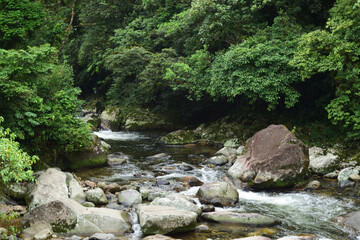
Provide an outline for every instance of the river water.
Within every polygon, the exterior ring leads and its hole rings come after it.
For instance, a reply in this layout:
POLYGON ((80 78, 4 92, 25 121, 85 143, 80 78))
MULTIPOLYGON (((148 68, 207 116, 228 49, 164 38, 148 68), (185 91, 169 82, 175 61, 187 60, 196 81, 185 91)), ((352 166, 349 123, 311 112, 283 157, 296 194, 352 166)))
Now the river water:
MULTIPOLYGON (((353 236, 346 230, 336 224, 334 218, 340 215, 359 210, 359 206, 357 200, 350 197, 344 197, 338 188, 328 188, 311 192, 301 191, 290 191, 282 192, 278 191, 264 192, 259 192, 238 190, 240 198, 239 204, 228 208, 216 208, 216 211, 230 210, 241 212, 254 212, 280 219, 282 223, 274 228, 261 229, 220 224, 206 223, 212 231, 208 233, 201 233, 191 232, 174 236, 183 239, 229 239, 260 234, 265 234, 274 239, 287 235, 304 234, 317 234, 322 240, 329 239, 337 240, 348 239, 360 239, 360 237, 353 236)), ((220 181, 226 175, 227 167, 210 167, 205 163, 206 159, 214 154, 219 149, 214 147, 171 147, 155 144, 160 134, 155 134, 132 132, 121 132, 102 131, 94 133, 112 146, 111 152, 120 152, 128 156, 129 160, 122 165, 87 170, 76 173, 80 177, 98 182, 103 181, 108 183, 115 182, 121 185, 129 185, 140 186, 154 182, 160 179, 165 179, 169 180, 191 175, 206 183, 220 181), (171 157, 159 159, 152 159, 148 157, 159 153, 166 153, 171 157)), ((129 237, 136 240, 142 236, 138 225, 134 225, 134 234, 129 237)), ((192 187, 182 193, 193 197, 199 187, 192 187)), ((327 185, 332 186, 337 183, 328 182, 327 185)), ((136 216, 132 216, 136 224, 136 216)))

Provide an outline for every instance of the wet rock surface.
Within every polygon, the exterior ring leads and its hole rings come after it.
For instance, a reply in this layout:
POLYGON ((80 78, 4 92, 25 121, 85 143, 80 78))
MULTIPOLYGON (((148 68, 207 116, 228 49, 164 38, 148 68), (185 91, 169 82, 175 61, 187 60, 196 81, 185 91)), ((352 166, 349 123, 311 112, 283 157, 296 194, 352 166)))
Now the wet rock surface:
POLYGON ((207 204, 211 204, 215 206, 230 206, 236 203, 239 199, 237 190, 232 187, 229 183, 221 182, 217 182, 219 183, 210 183, 202 185, 196 194, 197 197, 199 198, 200 202, 207 204))
POLYGON ((237 158, 233 166, 229 169, 228 174, 231 178, 240 180, 255 188, 261 188, 261 189, 292 186, 303 178, 307 172, 309 163, 308 155, 308 151, 305 145, 299 140, 283 125, 272 125, 258 132, 247 141, 247 145, 245 146, 246 152, 237 158))

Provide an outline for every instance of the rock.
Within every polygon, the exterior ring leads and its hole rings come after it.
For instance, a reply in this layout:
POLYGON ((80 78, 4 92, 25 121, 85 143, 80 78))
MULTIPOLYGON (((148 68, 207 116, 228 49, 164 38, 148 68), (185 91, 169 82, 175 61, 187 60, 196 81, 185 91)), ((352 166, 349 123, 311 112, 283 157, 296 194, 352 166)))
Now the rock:
POLYGON ((94 189, 88 190, 86 193, 86 197, 87 201, 94 203, 96 205, 104 205, 108 203, 108 201, 105 194, 102 189, 98 188, 96 188, 94 189))
POLYGON ((76 235, 73 235, 73 236, 69 238, 65 238, 65 240, 80 240, 83 238, 76 235))
POLYGON ((316 156, 312 155, 312 157, 310 159, 309 167, 314 173, 322 175, 326 174, 333 171, 337 169, 339 165, 339 160, 338 156, 334 155, 334 154, 329 152, 325 155, 319 155, 321 156, 315 155, 316 156))
POLYGON ((81 204, 85 207, 95 207, 95 204, 91 202, 85 202, 81 204))
POLYGON ((111 145, 105 142, 106 141, 101 141, 101 145, 107 152, 111 149, 111 145))
POLYGON ((22 224, 25 228, 22 234, 23 238, 31 238, 37 233, 45 229, 50 229, 54 232, 83 235, 84 234, 90 234, 98 232, 110 232, 122 234, 131 230, 129 217, 126 212, 102 208, 86 208, 76 201, 68 197, 68 193, 66 185, 66 175, 57 169, 48 169, 40 174, 36 182, 34 187, 29 194, 29 212, 22 218, 22 224))
POLYGON ((96 186, 96 183, 92 181, 88 180, 87 180, 84 182, 86 186, 92 188, 93 190, 96 186))
POLYGON ((97 186, 103 190, 105 193, 105 189, 107 185, 105 182, 98 182, 97 186))
POLYGON ((246 146, 239 146, 236 151, 237 155, 242 155, 244 153, 245 147, 246 146))
POLYGON ((235 138, 227 140, 224 144, 224 147, 232 148, 236 148, 240 146, 241 145, 241 141, 239 139, 235 138))
POLYGON ((329 178, 333 178, 334 179, 338 177, 339 172, 338 171, 334 171, 332 172, 331 172, 327 174, 326 174, 322 177, 329 178))
POLYGON ((181 232, 189 231, 195 229, 196 225, 197 214, 193 212, 166 206, 140 206, 137 210, 138 215, 140 224, 142 230, 145 235, 154 234, 163 234, 181 232))
POLYGON ((255 213, 241 213, 226 211, 219 211, 221 212, 217 212, 203 213, 201 216, 203 219, 216 222, 223 223, 229 223, 238 224, 256 227, 267 227, 276 225, 280 223, 280 221, 270 217, 265 216, 255 213))
POLYGON ((195 213, 198 215, 200 215, 202 211, 201 207, 200 207, 193 203, 189 201, 185 195, 181 194, 172 194, 166 197, 162 198, 157 197, 153 200, 150 205, 153 206, 168 206, 173 207, 179 209, 190 211, 195 213))
POLYGON ((148 195, 147 199, 149 200, 147 201, 153 201, 155 198, 160 197, 165 197, 171 194, 171 193, 167 191, 151 190, 148 195))
POLYGON ((345 188, 351 187, 355 185, 355 183, 349 180, 342 180, 344 181, 339 181, 338 183, 340 188, 344 189, 345 188))
POLYGON ((112 153, 114 154, 110 154, 107 156, 108 164, 111 165, 120 165, 128 161, 130 158, 129 156, 121 153, 112 153))
POLYGON ((355 234, 358 235, 360 234, 360 211, 356 211, 358 212, 353 212, 348 214, 344 216, 338 217, 337 220, 340 224, 349 229, 353 231, 354 231, 355 234))
POLYGON ((356 167, 347 167, 349 168, 342 169, 339 173, 338 178, 337 178, 339 182, 342 181, 349 180, 350 176, 354 174, 359 175, 359 169, 356 167))
POLYGON ((109 107, 102 112, 100 116, 101 121, 105 126, 113 131, 117 131, 119 130, 121 125, 121 121, 119 118, 120 110, 119 108, 109 107))
POLYGON ((271 240, 271 238, 260 236, 253 236, 251 237, 240 238, 234 239, 232 240, 271 240))
POLYGON ((285 187, 294 185, 305 177, 308 170, 309 159, 308 158, 308 152, 306 146, 300 141, 283 125, 272 125, 258 132, 252 137, 248 141, 246 145, 246 152, 242 155, 237 157, 236 161, 227 173, 234 181, 239 180, 247 182, 249 186, 262 189, 280 187, 285 187))
POLYGON ((80 203, 82 203, 86 201, 86 195, 83 190, 83 189, 76 179, 70 174, 67 174, 67 178, 69 195, 70 198, 80 203))
POLYGON ((315 180, 310 182, 305 186, 305 189, 314 190, 319 189, 321 184, 320 183, 319 181, 315 180))
POLYGON ((27 228, 36 225, 40 225, 47 226, 40 230, 51 229, 55 232, 65 232, 69 229, 73 229, 77 223, 77 215, 72 208, 65 203, 59 200, 55 200, 47 203, 42 204, 34 208, 26 214, 24 216, 21 223, 27 228))
POLYGON ((50 238, 52 235, 52 231, 49 229, 45 229, 41 231, 35 235, 34 235, 33 239, 34 237, 34 240, 44 240, 50 238))
POLYGON ((94 234, 88 239, 91 240, 116 240, 119 238, 116 238, 113 234, 97 233, 95 234, 94 234))
POLYGON ((66 175, 58 169, 53 168, 49 168, 38 177, 36 184, 32 191, 29 193, 28 198, 29 206, 29 210, 31 210, 38 206, 49 202, 55 200, 63 199, 67 199, 69 194, 68 189, 66 183, 66 175))
POLYGON ((147 200, 148 198, 149 194, 151 191, 149 188, 145 187, 140 187, 139 191, 141 195, 143 200, 147 200))
POLYGON ((67 155, 67 159, 68 167, 72 170, 91 168, 99 167, 107 165, 107 153, 103 147, 101 146, 101 142, 100 138, 95 135, 92 135, 92 142, 91 146, 87 149, 83 151, 77 152, 72 152, 67 155))
POLYGON ((105 188, 107 192, 114 193, 119 192, 121 190, 121 186, 116 183, 112 183, 108 185, 105 187, 105 188))
POLYGON ((197 232, 210 232, 210 228, 206 225, 202 224, 198 226, 195 228, 196 233, 197 232))
POLYGON ((2 227, 0 227, 0 237, 4 235, 7 235, 8 234, 8 230, 2 227))
POLYGON ((354 181, 359 181, 360 179, 360 175, 356 174, 352 174, 349 176, 349 180, 350 179, 354 181))
POLYGON ((278 240, 318 240, 319 238, 315 235, 293 235, 291 236, 287 236, 277 239, 278 240))
POLYGON ((214 212, 215 211, 215 207, 212 205, 203 205, 201 206, 202 212, 214 212))
POLYGON ((13 207, 12 206, 12 210, 13 212, 22 213, 26 212, 26 208, 22 206, 18 205, 17 205, 13 207))
POLYGON ((157 179, 156 184, 156 186, 169 185, 170 185, 170 182, 168 180, 164 179, 157 179))
POLYGON ((215 155, 222 155, 226 157, 227 158, 231 156, 233 156, 237 155, 237 153, 236 149, 227 147, 223 147, 223 148, 216 152, 215 155))
POLYGON ((309 157, 310 161, 316 158, 317 157, 324 156, 326 151, 323 149, 319 147, 312 147, 308 149, 309 153, 309 157))
POLYGON ((9 193, 9 195, 11 199, 18 201, 20 200, 21 201, 25 200, 27 193, 27 188, 20 183, 11 183, 9 189, 8 187, 9 193))
POLYGON ((159 234, 155 234, 157 235, 151 235, 144 238, 141 240, 181 240, 179 239, 175 239, 168 236, 163 235, 159 234))
POLYGON ((191 187, 195 186, 199 186, 203 185, 203 181, 202 183, 200 180, 193 176, 185 176, 178 179, 181 182, 186 184, 191 187))
POLYGON ((165 153, 161 153, 157 154, 146 158, 153 159, 169 159, 170 157, 171 156, 165 153))
POLYGON ((195 143, 198 138, 197 134, 193 131, 189 130, 179 130, 169 133, 164 137, 162 139, 166 145, 183 145, 193 143, 195 143))
POLYGON ((217 155, 219 156, 214 156, 208 159, 207 162, 208 164, 212 164, 217 166, 221 166, 226 164, 227 162, 228 164, 228 160, 226 156, 222 155, 217 155))
POLYGON ((232 187, 229 183, 223 182, 220 182, 216 183, 208 183, 201 186, 196 194, 196 195, 199 199, 201 203, 210 204, 211 204, 215 206, 230 206, 234 204, 239 201, 238 200, 239 198, 237 190, 232 187))
POLYGON ((129 206, 142 203, 142 197, 140 193, 138 191, 130 189, 131 190, 127 190, 121 191, 118 195, 118 202, 121 204, 129 206))

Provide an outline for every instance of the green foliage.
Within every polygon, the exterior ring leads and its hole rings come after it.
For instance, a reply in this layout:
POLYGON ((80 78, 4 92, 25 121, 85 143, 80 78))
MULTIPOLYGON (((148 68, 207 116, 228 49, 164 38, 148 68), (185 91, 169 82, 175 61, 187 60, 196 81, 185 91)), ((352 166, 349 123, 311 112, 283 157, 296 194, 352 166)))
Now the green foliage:
POLYGON ((160 53, 152 53, 141 47, 133 47, 131 48, 122 48, 109 52, 105 60, 105 65, 108 71, 112 72, 112 78, 113 82, 108 92, 108 96, 111 101, 118 104, 123 101, 143 105, 150 105, 156 103, 160 94, 164 92, 169 88, 166 82, 163 81, 163 77, 165 73, 166 68, 169 67, 176 55, 172 49, 165 49, 160 53))
POLYGON ((81 90, 72 87, 73 82, 71 69, 66 65, 57 65, 53 63, 54 54, 56 50, 48 45, 39 47, 30 47, 26 50, 6 50, 0 49, 0 114, 7 119, 6 126, 11 128, 23 141, 27 145, 28 149, 34 152, 50 151, 74 151, 83 149, 90 144, 90 131, 81 120, 75 118, 80 104, 77 98, 81 90))
POLYGON ((27 0, 17 1, 19 0, 0 0, 0 48, 7 48, 15 46, 23 40, 37 28, 43 23, 45 14, 43 10, 40 5, 34 2, 27 0))
POLYGON ((303 36, 296 54, 292 63, 295 66, 300 70, 303 79, 311 79, 314 74, 326 72, 332 74, 336 88, 336 97, 330 102, 326 108, 330 120, 336 124, 341 123, 344 127, 349 128, 349 136, 352 138, 360 138, 360 71, 360 63, 359 59, 360 55, 360 42, 358 37, 360 33, 360 6, 357 0, 338 0, 334 6, 330 11, 331 17, 327 23, 328 31, 322 30, 311 32, 303 36))
POLYGON ((228 50, 217 55, 212 63, 209 54, 205 51, 198 51, 188 59, 188 63, 175 63, 167 72, 166 78, 171 81, 174 89, 186 89, 198 99, 202 94, 207 93, 211 95, 215 100, 224 98, 231 101, 240 95, 244 95, 253 103, 258 100, 264 100, 268 105, 269 110, 274 109, 279 103, 279 101, 283 96, 286 107, 292 107, 298 101, 299 95, 293 85, 301 80, 301 78, 294 68, 288 64, 292 58, 296 48, 301 28, 296 25, 288 17, 284 16, 276 18, 273 26, 268 28, 249 38, 241 44, 231 46, 228 50))
MULTIPOLYGON (((36 156, 31 156, 19 148, 19 143, 15 141, 15 134, 11 133, 11 131, 0 126, 0 169, 1 180, 0 185, 9 183, 11 181, 19 182, 24 181, 33 181, 33 173, 31 169, 31 165, 35 163, 39 158, 36 156)), ((0 116, 0 125, 4 119, 0 116)))

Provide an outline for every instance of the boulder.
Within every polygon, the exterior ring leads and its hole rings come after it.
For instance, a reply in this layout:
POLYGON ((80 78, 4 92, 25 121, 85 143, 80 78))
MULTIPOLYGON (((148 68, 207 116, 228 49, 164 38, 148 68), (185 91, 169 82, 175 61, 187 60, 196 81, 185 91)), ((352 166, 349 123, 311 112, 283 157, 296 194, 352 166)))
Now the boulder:
POLYGON ((83 190, 83 189, 76 179, 69 173, 67 175, 66 173, 68 186, 69 196, 70 198, 80 203, 82 203, 86 201, 86 195, 83 190))
POLYGON ((121 123, 120 118, 119 120, 120 109, 118 108, 110 107, 106 109, 101 113, 100 117, 102 124, 104 124, 106 128, 113 130, 111 131, 116 131, 120 129, 121 123))
POLYGON ((201 203, 210 204, 214 205, 215 206, 230 206, 238 202, 239 198, 237 190, 232 187, 229 183, 223 182, 219 182, 217 183, 208 183, 201 186, 196 194, 196 195, 199 199, 201 203))
POLYGON ((137 212, 140 224, 142 230, 145 235, 156 234, 164 234, 189 231, 195 229, 196 225, 197 214, 193 212, 179 209, 173 207, 163 206, 138 206, 137 212))
POLYGON ((321 150, 323 149, 316 147, 314 147, 309 149, 309 153, 310 157, 309 167, 314 173, 322 175, 329 173, 335 170, 339 167, 339 158, 334 153, 334 151, 331 151, 324 155, 324 150, 321 150))
POLYGON ((168 206, 173 207, 179 209, 190 211, 195 213, 198 215, 200 215, 202 211, 201 207, 189 201, 185 195, 181 194, 172 194, 168 196, 163 198, 158 197, 153 200, 150 205, 155 206, 168 206))
POLYGON ((165 153, 158 153, 160 154, 156 154, 152 156, 146 157, 149 159, 169 159, 170 157, 171 156, 165 153))
POLYGON ((274 226, 280 223, 280 221, 275 219, 271 217, 265 216, 255 213, 242 213, 227 211, 220 211, 218 212, 202 213, 201 217, 206 220, 221 223, 230 223, 243 225, 255 227, 267 227, 274 226))
POLYGON ((95 135, 92 135, 92 142, 91 146, 87 149, 83 151, 77 152, 72 152, 67 155, 67 158, 68 166, 71 170, 75 170, 88 168, 92 168, 99 167, 107 165, 107 154, 106 150, 102 147, 100 138, 95 135))
POLYGON ((34 187, 30 192, 27 199, 29 208, 31 210, 40 205, 47 203, 51 201, 63 199, 68 199, 69 193, 66 183, 66 174, 57 169, 53 168, 50 168, 40 174, 34 187))
POLYGON ((338 177, 339 178, 337 178, 339 182, 347 180, 349 180, 350 176, 353 175, 359 175, 360 171, 360 167, 350 167, 343 169, 339 172, 338 177))
POLYGON ((125 190, 120 192, 118 195, 118 201, 119 203, 127 206, 131 206, 133 205, 142 203, 142 197, 140 193, 136 190, 130 189, 129 190, 125 190))
POLYGON ((183 145, 193 143, 195 143, 198 138, 197 134, 194 133, 196 132, 189 130, 179 130, 169 133, 164 137, 162 139, 166 145, 183 145))
POLYGON ((111 184, 107 185, 103 188, 101 188, 107 192, 114 193, 121 191, 121 186, 116 183, 109 183, 111 184))
POLYGON ((360 234, 360 211, 356 211, 358 212, 352 212, 344 216, 338 217, 337 220, 340 224, 349 229, 353 231, 354 231, 355 234, 358 235, 360 234))
POLYGON ((303 179, 306 175, 308 171, 309 160, 308 157, 308 151, 305 145, 300 141, 283 125, 272 125, 258 132, 252 137, 248 141, 245 148, 246 150, 244 154, 238 157, 232 167, 228 170, 227 174, 234 180, 234 184, 238 180, 248 183, 249 186, 262 189, 271 188, 292 186, 303 179))
POLYGON ((29 212, 22 218, 22 223, 25 228, 23 232, 23 238, 31 238, 37 233, 45 229, 49 229, 55 232, 84 235, 100 232, 109 232, 122 234, 131 230, 129 215, 125 212, 111 209, 99 208, 86 208, 76 201, 69 198, 69 192, 66 183, 67 179, 66 174, 57 169, 48 169, 41 173, 29 195, 29 212))
POLYGON ((98 188, 93 189, 89 190, 86 193, 86 197, 87 201, 94 203, 96 205, 104 205, 108 203, 108 199, 107 199, 105 194, 102 189, 98 188))

